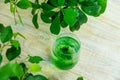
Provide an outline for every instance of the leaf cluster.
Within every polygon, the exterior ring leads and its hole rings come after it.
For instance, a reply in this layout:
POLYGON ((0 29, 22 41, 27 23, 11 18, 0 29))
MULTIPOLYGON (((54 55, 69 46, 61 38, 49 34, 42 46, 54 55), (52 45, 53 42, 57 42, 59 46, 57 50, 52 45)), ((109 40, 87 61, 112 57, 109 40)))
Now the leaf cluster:
MULTIPOLYGON (((0 23, 0 80, 48 80, 48 78, 43 75, 40 74, 34 75, 34 73, 39 72, 40 72, 42 68, 39 63, 42 61, 45 61, 42 57, 38 56, 32 56, 28 55, 27 62, 31 63, 30 64, 29 66, 27 65, 26 67, 26 60, 22 62, 19 61, 17 62, 15 60, 17 57, 18 59, 21 53, 21 50, 20 43, 16 38, 17 36, 21 36, 21 37, 25 38, 22 34, 18 33, 19 32, 14 33, 11 27, 12 26, 4 26, 4 25, 0 23), (6 48, 6 57, 10 62, 8 62, 8 63, 2 66, 1 65, 2 61, 3 63, 3 50, 6 46, 7 50, 6 48), (10 61, 14 61, 16 62, 12 62, 10 61)), ((80 77, 78 78, 76 79, 78 80, 82 80, 84 79, 80 77)))
POLYGON ((21 37, 25 38, 23 35, 17 32, 18 33, 14 33, 11 27, 12 26, 4 26, 4 25, 0 23, 0 63, 2 63, 2 58, 3 60, 2 56, 3 54, 2 53, 4 48, 7 47, 6 52, 6 58, 10 61, 11 61, 16 58, 21 54, 21 48, 20 43, 16 38, 17 36, 21 36, 21 37))
POLYGON ((7 50, 6 48, 6 57, 9 61, 13 61, 14 60, 20 56, 21 52, 20 42, 16 39, 17 36, 21 36, 21 37, 25 38, 22 34, 18 33, 19 32, 14 33, 11 27, 12 26, 4 26, 4 25, 0 23, 0 80, 9 80, 7 79, 12 80, 49 80, 43 75, 33 75, 33 71, 35 74, 35 72, 39 72, 41 70, 41 66, 39 64, 42 60, 43 62, 43 58, 42 58, 39 56, 28 56, 28 58, 27 62, 30 62, 31 63, 29 67, 26 66, 25 62, 9 62, 6 64, 2 66, 1 65, 2 61, 3 63, 3 50, 4 50, 6 46, 7 50))
MULTIPOLYGON (((88 19, 86 15, 88 15, 96 17, 100 15, 105 11, 107 3, 107 0, 43 0, 43 2, 39 2, 39 0, 34 0, 34 2, 32 2, 29 0, 5 0, 5 3, 15 4, 13 5, 21 9, 26 9, 30 8, 32 9, 31 14, 33 15, 32 22, 34 24, 35 28, 39 28, 39 24, 38 19, 39 18, 46 23, 50 23, 50 29, 51 33, 56 34, 56 35, 60 33, 61 28, 65 28, 65 27, 69 26, 70 31, 72 31, 79 30, 81 25, 87 22, 88 19)), ((17 8, 13 9, 10 10, 13 12, 16 10, 16 13, 17 11, 18 13, 17 8)), ((19 18, 20 20, 22 19, 20 18, 19 18)))
POLYGON ((31 67, 30 65, 30 68, 25 65, 27 64, 23 63, 19 63, 15 62, 13 63, 9 63, 1 67, 0 68, 0 75, 1 73, 0 78, 2 80, 48 80, 45 76, 40 74, 34 75, 33 72, 30 72, 31 69, 35 71, 39 69, 40 66, 38 64, 34 64, 33 66, 33 63, 31 67))

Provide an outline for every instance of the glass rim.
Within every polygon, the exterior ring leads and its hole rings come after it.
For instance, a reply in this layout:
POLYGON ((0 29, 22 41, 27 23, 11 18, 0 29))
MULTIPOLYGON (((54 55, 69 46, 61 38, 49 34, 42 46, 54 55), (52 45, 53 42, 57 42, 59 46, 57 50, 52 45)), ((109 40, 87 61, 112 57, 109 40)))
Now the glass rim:
MULTIPOLYGON (((78 36, 72 33, 64 32, 66 33, 62 33, 57 36, 53 45, 55 45, 57 40, 60 38, 65 37, 70 37, 74 39, 75 39, 79 46, 79 50, 73 54, 61 54, 63 55, 70 56, 79 54, 81 45, 81 43, 78 37, 76 37, 78 36)), ((55 46, 52 46, 52 50, 51 50, 54 54, 55 52, 55 46)))
POLYGON ((60 38, 63 37, 67 36, 70 37, 74 38, 80 45, 81 43, 81 42, 77 35, 72 33, 73 32, 65 32, 63 33, 62 33, 57 36, 55 41, 60 38))

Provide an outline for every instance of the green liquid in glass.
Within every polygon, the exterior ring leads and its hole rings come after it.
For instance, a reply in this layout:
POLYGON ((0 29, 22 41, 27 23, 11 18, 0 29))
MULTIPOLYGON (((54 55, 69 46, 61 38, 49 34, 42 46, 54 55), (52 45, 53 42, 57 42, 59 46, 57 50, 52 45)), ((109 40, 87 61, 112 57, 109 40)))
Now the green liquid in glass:
POLYGON ((78 52, 80 48, 80 45, 78 41, 71 37, 65 36, 63 37, 61 37, 57 39, 52 50, 51 59, 53 63, 54 64, 59 68, 64 70, 69 69, 70 69, 75 66, 76 63, 78 62, 79 52, 78 52))

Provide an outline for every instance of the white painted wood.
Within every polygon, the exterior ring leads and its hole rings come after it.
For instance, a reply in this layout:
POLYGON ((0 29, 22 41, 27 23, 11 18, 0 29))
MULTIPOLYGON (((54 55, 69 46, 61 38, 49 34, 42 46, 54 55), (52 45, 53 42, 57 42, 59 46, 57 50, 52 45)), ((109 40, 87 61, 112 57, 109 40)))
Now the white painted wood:
MULTIPOLYGON (((4 23, 5 25, 9 25, 9 24, 14 26, 13 29, 16 31, 18 31, 26 36, 27 39, 25 40, 21 38, 19 38, 21 42, 22 50, 22 54, 21 56, 23 60, 28 54, 33 55, 39 55, 49 61, 47 62, 43 62, 39 65, 43 66, 43 68, 41 72, 42 73, 49 77, 50 80, 75 80, 77 77, 82 75, 84 78, 84 80, 120 80, 120 19, 120 0, 108 0, 108 4, 106 12, 100 16, 95 18, 89 16, 89 19, 87 23, 83 25, 79 31, 74 32, 79 38, 81 42, 81 46, 80 57, 78 64, 72 69, 67 71, 62 71, 56 68, 49 62, 50 58, 50 52, 52 43, 53 43, 56 36, 52 35, 49 31, 49 24, 46 24, 41 21, 42 20, 39 21, 40 27, 37 31, 33 26, 31 21, 32 17, 30 13, 30 9, 27 10, 29 11, 23 10, 19 10, 20 13, 23 19, 24 25, 25 26, 23 26, 19 24, 15 26, 13 16, 10 12, 9 9, 9 4, 5 5, 1 0, 0 3, 0 23, 4 23)), ((62 30, 62 32, 67 31, 68 31, 67 28, 66 30, 62 30)))

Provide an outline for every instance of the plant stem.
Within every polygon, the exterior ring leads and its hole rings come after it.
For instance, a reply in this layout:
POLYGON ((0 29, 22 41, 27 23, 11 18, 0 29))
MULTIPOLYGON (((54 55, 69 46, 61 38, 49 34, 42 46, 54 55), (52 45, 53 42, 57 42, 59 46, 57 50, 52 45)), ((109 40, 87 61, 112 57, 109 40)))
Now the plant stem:
POLYGON ((17 24, 17 21, 15 16, 15 12, 13 13, 14 17, 15 24, 17 24))
POLYGON ((26 77, 28 73, 28 70, 26 70, 24 74, 25 75, 23 75, 21 80, 24 80, 26 77))
POLYGON ((5 44, 1 44, 0 53, 1 54, 4 48, 5 47, 9 45, 9 43, 5 44))
POLYGON ((10 0, 10 11, 13 13, 15 24, 17 24, 17 21, 15 15, 16 17, 15 11, 16 13, 16 5, 14 1, 12 0, 10 0))
POLYGON ((16 10, 20 23, 22 23, 22 25, 24 25, 21 17, 16 7, 16 10))

